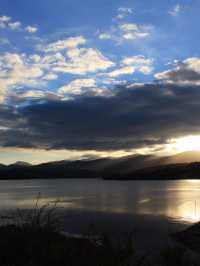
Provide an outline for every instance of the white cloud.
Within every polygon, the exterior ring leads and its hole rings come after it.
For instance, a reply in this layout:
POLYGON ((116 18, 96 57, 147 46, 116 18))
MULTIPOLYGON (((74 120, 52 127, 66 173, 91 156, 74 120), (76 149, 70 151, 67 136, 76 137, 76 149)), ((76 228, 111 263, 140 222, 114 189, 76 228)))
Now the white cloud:
POLYGON ((125 39, 130 40, 134 40, 148 37, 150 34, 152 30, 152 26, 136 24, 137 23, 127 23, 119 26, 122 32, 122 37, 125 39))
POLYGON ((33 56, 32 54, 29 58, 35 63, 39 63, 41 61, 41 57, 39 55, 35 54, 33 56))
POLYGON ((24 29, 28 32, 31 33, 35 33, 39 30, 37 29, 39 28, 31 26, 28 26, 24 29))
POLYGON ((153 68, 149 66, 142 66, 138 69, 139 71, 140 72, 146 75, 149 74, 151 74, 153 70, 153 68))
POLYGON ((147 38, 145 37, 149 36, 149 33, 145 32, 131 32, 127 33, 123 35, 124 39, 130 40, 134 40, 142 38, 147 38))
POLYGON ((93 79, 76 79, 78 80, 74 80, 67 85, 60 88, 59 88, 58 92, 62 94, 73 94, 77 95, 80 94, 87 88, 95 87, 96 85, 96 81, 93 79))
MULTIPOLYGON (((26 87, 30 94, 31 93, 29 89, 43 87, 47 85, 49 81, 58 79, 58 73, 66 73, 78 75, 84 75, 86 74, 105 70, 116 65, 115 63, 103 55, 98 49, 90 48, 78 47, 86 42, 85 38, 79 36, 78 38, 73 37, 69 38, 64 41, 60 41, 49 44, 47 54, 43 49, 43 52, 38 54, 30 54, 32 55, 13 53, 2 53, 0 56, 0 94, 1 100, 4 100, 16 91, 21 90, 26 87)), ((88 91, 84 89, 84 93, 95 95, 103 95, 103 88, 96 88, 94 79, 83 78, 78 81, 67 85, 67 90, 72 89, 72 85, 74 86, 73 93, 83 90, 83 88, 91 88, 88 91), (80 82, 82 83, 80 88, 80 82)), ((40 96, 37 90, 37 96, 40 96)))
POLYGON ((153 59, 147 58, 142 55, 136 55, 138 56, 125 57, 120 63, 121 67, 112 71, 112 72, 107 73, 106 75, 112 78, 115 78, 122 75, 130 75, 137 71, 142 73, 146 75, 152 73, 153 69, 153 59))
POLYGON ((197 72, 200 73, 200 58, 194 57, 190 58, 189 58, 183 61, 183 63, 187 65, 188 68, 197 72))
POLYGON ((180 14, 178 13, 180 13, 182 8, 180 4, 175 5, 168 13, 170 14, 170 15, 175 17, 176 16, 180 14))
POLYGON ((131 8, 125 7, 122 7, 118 8, 118 13, 116 18, 118 19, 122 19, 133 13, 133 9, 131 8))
POLYGON ((42 78, 45 80, 54 80, 58 79, 58 76, 54 73, 50 73, 46 75, 42 78))
POLYGON ((67 51, 68 60, 54 67, 54 71, 59 72, 83 75, 90 72, 95 72, 99 70, 104 70, 111 67, 115 65, 114 63, 104 56, 101 52, 96 49, 92 48, 76 48, 67 51))
POLYGON ((135 68, 131 66, 127 66, 120 68, 113 71, 107 74, 109 77, 117 77, 121 75, 129 75, 134 73, 135 72, 135 68))
POLYGON ((86 43, 86 39, 82 36, 78 36, 76 37, 70 37, 64 40, 60 40, 56 42, 48 44, 47 47, 43 47, 42 50, 46 52, 57 52, 61 50, 68 49, 76 48, 77 47, 86 43))
POLYGON ((14 88, 17 86, 24 86, 31 87, 39 85, 42 86, 42 83, 40 79, 42 77, 43 73, 43 72, 42 68, 37 65, 29 63, 29 59, 26 55, 22 54, 10 53, 6 53, 0 56, 0 90, 1 98, 4 98, 7 94, 9 90, 14 88))
POLYGON ((113 38, 112 37, 112 35, 108 33, 102 33, 99 35, 99 39, 104 40, 113 38))
POLYGON ((30 33, 34 33, 37 32, 38 28, 31 26, 30 25, 26 27, 23 27, 22 23, 19 21, 12 21, 12 18, 7 16, 0 16, 0 29, 9 29, 15 31, 25 31, 30 33))
POLYGON ((126 23, 128 24, 124 24, 120 25, 121 30, 126 31, 124 32, 135 31, 139 31, 139 26, 137 24, 133 23, 126 23))
POLYGON ((153 33, 154 28, 153 26, 148 24, 128 23, 117 23, 117 25, 115 25, 111 26, 110 30, 105 32, 101 32, 98 36, 99 39, 104 40, 109 39, 119 44, 121 44, 125 41, 133 41, 137 40, 144 39, 151 36, 153 33))
POLYGON ((21 22, 17 21, 18 22, 12 22, 8 23, 9 28, 12 30, 20 30, 21 28, 21 22))
POLYGON ((112 91, 106 88, 101 88, 97 87, 96 82, 94 79, 78 79, 70 82, 69 84, 62 87, 58 89, 58 93, 62 98, 62 100, 69 100, 73 99, 73 97, 78 95, 93 96, 97 96, 110 97, 114 95, 112 91))
POLYGON ((19 98, 43 98, 45 94, 45 92, 38 90, 29 90, 27 91, 26 91, 22 93, 22 92, 19 94, 18 95, 19 98))
POLYGON ((122 60, 122 63, 125 65, 135 65, 137 66, 140 65, 138 66, 143 65, 152 65, 153 61, 154 60, 145 57, 141 55, 136 55, 138 56, 126 57, 122 60))
POLYGON ((101 53, 98 49, 92 48, 78 47, 86 43, 86 39, 82 36, 78 36, 76 37, 72 37, 49 44, 46 48, 42 46, 42 51, 46 54, 41 58, 40 63, 46 68, 51 68, 51 72, 62 73, 67 73, 72 74, 83 75, 87 73, 94 72, 107 69, 115 65, 115 64, 101 53))
POLYGON ((5 16, 0 16, 0 22, 7 22, 11 20, 11 17, 5 16))
POLYGON ((153 59, 147 58, 141 55, 136 55, 138 56, 126 57, 121 61, 122 65, 134 66, 132 67, 134 67, 136 71, 142 72, 144 74, 150 74, 153 70, 153 59))
POLYGON ((41 58, 41 64, 44 66, 49 67, 62 66, 66 64, 66 60, 65 56, 58 52, 54 54, 49 54, 44 56, 44 57, 41 58))
POLYGON ((116 79, 112 77, 107 77, 109 78, 104 78, 102 81, 103 84, 108 85, 123 85, 127 84, 127 81, 125 80, 116 80, 116 79))

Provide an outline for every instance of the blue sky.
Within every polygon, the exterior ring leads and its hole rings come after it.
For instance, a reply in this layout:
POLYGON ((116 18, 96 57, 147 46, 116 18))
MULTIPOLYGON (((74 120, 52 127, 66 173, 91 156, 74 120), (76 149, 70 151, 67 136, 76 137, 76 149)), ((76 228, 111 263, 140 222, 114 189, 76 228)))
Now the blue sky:
MULTIPOLYGON (((167 86, 198 86, 200 81, 196 76, 200 71, 200 39, 199 16, 200 2, 196 0, 170 1, 147 0, 123 1, 61 0, 57 1, 51 0, 1 0, 0 7, 0 103, 2 107, 15 108, 15 113, 24 108, 52 101, 57 101, 61 103, 69 101, 77 101, 86 97, 102 97, 108 99, 117 95, 120 85, 135 89, 151 84, 163 83, 167 86)), ((108 151, 104 149, 97 151, 95 147, 85 149, 62 147, 62 152, 52 149, 51 156, 46 154, 46 146, 41 145, 44 153, 48 160, 59 158, 64 156, 69 157, 76 151, 78 155, 89 154, 111 154, 124 155, 135 151, 135 147, 131 147, 126 153, 123 148, 108 151)), ((26 157, 28 153, 31 161, 39 149, 32 145, 28 147, 18 144, 14 145, 2 143, 1 148, 6 150, 6 159, 0 157, 4 162, 26 157)), ((14 124, 8 126, 5 121, 1 121, 0 127, 2 131, 13 130, 14 124)))

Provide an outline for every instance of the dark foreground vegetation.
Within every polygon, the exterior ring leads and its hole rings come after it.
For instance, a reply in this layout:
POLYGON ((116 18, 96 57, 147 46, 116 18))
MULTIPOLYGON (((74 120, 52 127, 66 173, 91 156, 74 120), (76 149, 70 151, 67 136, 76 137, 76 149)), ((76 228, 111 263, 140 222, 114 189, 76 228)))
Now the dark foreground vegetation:
POLYGON ((2 223, 0 227, 0 265, 3 266, 89 266, 171 266, 189 266, 200 265, 200 260, 198 253, 194 253, 188 249, 173 242, 162 250, 149 252, 142 251, 138 252, 135 248, 134 243, 134 235, 128 234, 124 237, 117 240, 114 235, 112 239, 105 236, 95 236, 91 233, 77 237, 67 234, 62 231, 61 221, 55 212, 56 208, 51 208, 47 205, 39 207, 37 202, 34 210, 22 212, 18 211, 11 218, 6 216, 2 217, 2 223))

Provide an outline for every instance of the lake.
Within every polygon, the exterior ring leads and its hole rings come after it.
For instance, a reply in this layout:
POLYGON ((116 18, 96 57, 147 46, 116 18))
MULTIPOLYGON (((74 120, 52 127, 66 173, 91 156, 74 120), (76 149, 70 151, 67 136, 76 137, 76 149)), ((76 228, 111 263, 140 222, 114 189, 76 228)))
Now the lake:
POLYGON ((32 208, 39 194, 40 196, 40 204, 47 203, 52 203, 59 201, 58 205, 64 214, 65 220, 64 224, 65 230, 74 233, 80 233, 87 232, 91 224, 95 225, 95 229, 97 233, 101 232, 114 234, 134 231, 138 246, 142 248, 159 248, 161 244, 165 245, 168 240, 169 233, 184 229, 188 224, 196 222, 200 220, 200 181, 196 180, 160 181, 106 181, 99 179, 63 179, 45 180, 39 179, 37 180, 22 180, 0 181, 0 211, 2 212, 18 208, 27 209, 32 208))
POLYGON ((168 219, 177 220, 181 220, 187 222, 197 222, 200 218, 200 181, 196 180, 170 181, 106 181, 99 179, 57 179, 51 180, 40 179, 36 180, 14 180, 8 181, 6 180, 0 181, 0 210, 6 210, 18 207, 23 208, 29 208, 33 206, 34 202, 39 195, 42 203, 59 201, 59 206, 68 210, 80 212, 101 212, 109 214, 148 215, 146 216, 163 216, 168 219))

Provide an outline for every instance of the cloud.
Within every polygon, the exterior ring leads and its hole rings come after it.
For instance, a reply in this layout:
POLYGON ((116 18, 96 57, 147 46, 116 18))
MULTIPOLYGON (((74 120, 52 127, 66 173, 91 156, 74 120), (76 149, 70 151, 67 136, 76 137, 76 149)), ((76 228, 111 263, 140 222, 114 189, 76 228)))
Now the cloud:
POLYGON ((145 39, 151 36, 153 32, 154 27, 153 26, 148 24, 128 23, 117 23, 117 25, 112 25, 112 26, 109 31, 104 32, 100 32, 97 37, 101 40, 110 40, 114 41, 119 44, 121 44, 126 41, 134 41, 142 39, 145 39))
POLYGON ((49 80, 54 80, 58 79, 58 75, 57 75, 53 73, 50 73, 46 75, 42 78, 44 79, 47 80, 51 81, 49 80))
POLYGON ((57 41, 58 42, 51 43, 46 47, 42 47, 42 50, 46 52, 57 52, 66 49, 75 48, 86 43, 86 39, 82 36, 79 36, 75 37, 70 37, 66 39, 57 41))
POLYGON ((41 60, 41 56, 37 54, 32 54, 34 55, 30 55, 30 60, 31 60, 35 63, 39 63, 41 60))
POLYGON ((7 94, 9 89, 12 89, 13 87, 25 85, 28 86, 35 86, 39 84, 42 85, 39 78, 43 75, 43 71, 39 66, 32 64, 30 64, 29 60, 26 55, 22 54, 10 53, 6 53, 1 55, 0 56, 0 87, 1 101, 7 94))
POLYGON ((5 16, 0 16, 0 22, 7 22, 11 20, 11 17, 5 16))
POLYGON ((103 40, 107 40, 112 38, 112 35, 108 33, 103 33, 99 34, 99 39, 103 40))
MULTIPOLYGON (((68 38, 66 42, 58 42, 50 45, 52 51, 60 50, 60 52, 45 52, 38 54, 31 54, 31 55, 12 53, 2 53, 0 56, 0 100, 3 101, 11 96, 11 91, 18 89, 20 87, 33 87, 37 88, 38 86, 43 87, 47 85, 49 81, 58 79, 60 73, 66 73, 80 75, 105 70, 115 65, 115 63, 106 58, 99 50, 92 48, 79 48, 75 46, 83 42, 82 38, 78 38, 72 37, 73 38, 68 38)), ((95 93, 93 88, 93 94, 103 94, 101 88, 95 88, 95 93)))
POLYGON ((175 5, 168 13, 172 16, 174 17, 178 16, 182 9, 182 6, 179 4, 175 5))
POLYGON ((24 29, 28 32, 31 33, 35 33, 39 30, 37 29, 39 28, 31 26, 28 26, 24 29))
POLYGON ((45 92, 38 90, 26 90, 28 91, 20 92, 20 94, 17 94, 16 97, 20 98, 24 98, 22 99, 27 98, 25 99, 30 98, 43 98, 45 94, 45 92))
POLYGON ((126 65, 134 67, 136 71, 142 72, 144 74, 148 74, 152 73, 153 69, 153 59, 149 58, 147 58, 141 55, 136 55, 138 56, 125 57, 122 61, 121 63, 124 65, 126 65))
POLYGON ((200 58, 194 57, 186 59, 184 61, 176 63, 174 68, 155 74, 155 78, 160 81, 171 84, 187 85, 199 85, 200 83, 200 58))
POLYGON ((17 30, 21 30, 21 22, 17 21, 13 22, 11 21, 11 17, 5 16, 1 16, 0 19, 0 29, 6 29, 17 30))
POLYGON ((123 24, 120 26, 121 30, 126 31, 124 32, 134 31, 138 31, 139 29, 138 25, 134 23, 130 23, 128 24, 123 24))
POLYGON ((120 20, 123 19, 129 15, 131 15, 133 13, 133 9, 132 8, 124 7, 120 7, 119 9, 118 7, 117 13, 118 13, 116 17, 116 18, 120 20))
POLYGON ((84 75, 87 73, 94 72, 107 69, 115 65, 115 63, 110 60, 106 57, 97 49, 93 48, 79 47, 86 43, 86 39, 82 36, 78 36, 76 37, 72 37, 49 44, 45 47, 39 48, 46 54, 41 59, 41 64, 46 65, 46 67, 51 67, 52 72, 61 73, 67 73, 71 74, 84 75))
POLYGON ((151 74, 153 70, 153 68, 149 66, 142 66, 137 70, 140 72, 146 75, 151 74))
MULTIPOLYGON (((71 61, 66 61, 66 59, 63 55, 59 53, 43 56, 35 54, 28 56, 26 54, 6 53, 0 55, 0 102, 12 101, 15 102, 25 101, 29 98, 49 98, 49 94, 48 89, 46 92, 46 85, 50 81, 58 79, 58 71, 64 71, 75 74, 82 75, 88 72, 93 72, 100 69, 104 69, 112 65, 100 52, 93 49, 86 50, 80 52, 85 55, 82 57, 77 56, 77 62, 74 56, 75 50, 69 50, 73 54, 71 61), (38 88, 44 88, 45 90, 38 90, 38 88), (57 69, 60 67, 65 68, 61 70, 57 69)), ((109 96, 111 95, 110 91, 105 88, 98 88, 94 79, 84 78, 86 79, 77 79, 59 89, 59 93, 54 95, 59 98, 68 99, 64 96, 65 94, 76 95, 81 94, 105 96, 109 96)))
MULTIPOLYGON (((40 60, 37 62, 40 63, 42 65, 48 67, 46 68, 52 67, 52 68, 56 66, 61 66, 65 65, 66 61, 66 56, 65 56, 59 52, 55 52, 57 53, 49 54, 48 54, 42 57, 40 55, 40 59, 39 59, 36 54, 35 60, 36 59, 40 60)), ((34 58, 33 59, 34 61, 34 58)))
POLYGON ((8 16, 0 16, 0 29, 9 29, 15 31, 25 31, 29 33, 34 33, 38 31, 38 29, 39 28, 35 27, 28 25, 30 26, 23 27, 22 23, 19 21, 12 21, 12 18, 8 16))
POLYGON ((149 58, 147 58, 141 55, 137 55, 137 56, 126 57, 123 59, 122 59, 120 63, 121 67, 110 72, 106 74, 108 76, 112 78, 114 78, 123 75, 130 75, 137 71, 142 73, 146 75, 149 74, 151 74, 153 70, 153 59, 149 58))
POLYGON ((21 22, 17 21, 18 22, 12 22, 8 23, 9 28, 12 30, 20 30, 22 25, 21 26, 21 22))
POLYGON ((62 86, 62 87, 58 89, 58 94, 62 96, 62 95, 66 96, 62 99, 65 100, 69 100, 74 99, 74 96, 94 96, 105 97, 109 97, 113 96, 113 92, 107 88, 103 87, 104 88, 99 88, 96 83, 96 81, 97 80, 89 78, 91 79, 78 79, 71 81, 68 85, 62 86))
POLYGON ((122 35, 124 39, 130 40, 134 40, 148 37, 150 35, 152 28, 152 27, 146 25, 142 25, 134 23, 125 23, 127 24, 122 24, 120 25, 120 29, 121 29, 123 33, 122 35))
POLYGON ((107 74, 109 77, 117 77, 121 75, 129 75, 134 73, 135 72, 135 68, 131 66, 127 66, 120 68, 113 71, 107 74))
POLYGON ((26 106, 35 103, 43 103, 47 101, 63 101, 64 99, 65 98, 60 95, 58 95, 58 94, 51 91, 46 90, 34 89, 30 89, 32 88, 24 90, 25 89, 20 89, 13 91, 9 94, 9 99, 8 103, 9 105, 12 101, 12 106, 16 106, 16 108, 23 106, 26 106))
POLYGON ((115 65, 115 63, 111 61, 107 58, 99 51, 97 49, 91 48, 76 48, 74 49, 68 50, 67 54, 68 58, 66 61, 54 67, 54 71, 59 72, 83 75, 90 72, 94 72, 107 69, 115 65))
POLYGON ((94 87, 96 87, 96 81, 93 79, 76 79, 78 80, 74 80, 67 85, 60 88, 59 88, 58 92, 62 94, 80 94, 86 89, 94 87))
POLYGON ((9 128, 0 132, 0 147, 10 147, 56 149, 92 150, 101 151, 105 151, 130 150, 155 147, 157 145, 164 145, 175 138, 193 134, 199 134, 200 129, 199 118, 200 107, 199 103, 200 99, 200 86, 181 86, 166 84, 145 84, 138 87, 133 85, 129 89, 126 85, 122 85, 113 91, 113 96, 109 97, 99 97, 91 95, 76 98, 72 100, 65 101, 55 100, 35 101, 28 105, 19 108, 13 107, 0 106, 0 125, 9 128))
POLYGON ((125 57, 122 61, 123 64, 126 65, 133 65, 137 66, 146 65, 152 65, 153 61, 152 59, 147 58, 142 55, 136 55, 138 56, 125 57))

